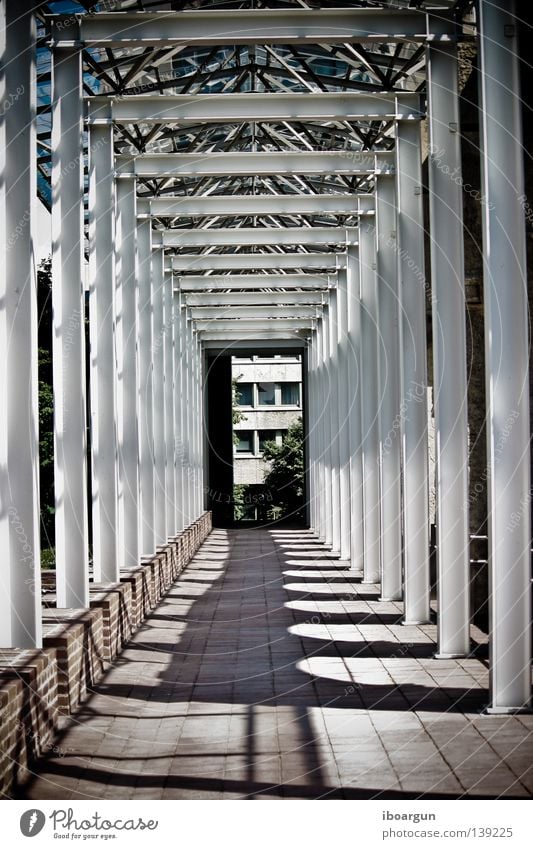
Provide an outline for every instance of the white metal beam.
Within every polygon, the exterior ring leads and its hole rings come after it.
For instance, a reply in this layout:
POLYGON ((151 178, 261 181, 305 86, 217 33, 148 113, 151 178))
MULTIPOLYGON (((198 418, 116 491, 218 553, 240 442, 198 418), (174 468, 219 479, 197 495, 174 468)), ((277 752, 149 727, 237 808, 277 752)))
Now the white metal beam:
POLYGON ((256 330, 266 332, 271 328, 272 332, 276 332, 285 330, 292 331, 310 329, 314 323, 314 319, 267 319, 258 317, 257 319, 242 319, 225 317, 224 319, 218 319, 209 321, 201 320, 194 321, 195 329, 199 332, 206 331, 243 332, 248 333, 256 330))
POLYGON ((199 96, 181 95, 141 95, 115 99, 106 95, 88 98, 88 123, 119 123, 176 124, 181 125, 218 122, 266 121, 270 122, 291 121, 339 121, 414 119, 421 118, 423 114, 420 94, 415 92, 395 93, 382 92, 374 93, 345 92, 291 93, 252 93, 203 94, 199 96))
POLYGON ((332 276, 314 275, 310 274, 264 275, 247 274, 243 275, 208 276, 202 275, 181 276, 176 280, 182 292, 192 292, 218 290, 226 291, 232 289, 238 290, 279 288, 290 289, 307 289, 316 290, 327 289, 337 279, 332 276))
MULTIPOLYGON (((193 293, 184 295, 184 299, 187 306, 217 307, 218 308, 231 305, 239 306, 244 304, 255 305, 270 305, 273 301, 273 292, 237 292, 230 293, 225 292, 203 293, 199 294, 193 293)), ((319 305, 323 304, 328 295, 323 292, 296 291, 292 292, 275 293, 276 303, 288 305, 304 304, 319 305)))
POLYGON ((210 307, 206 306, 190 307, 187 312, 194 319, 208 319, 208 320, 232 318, 273 318, 294 319, 317 318, 319 310, 317 306, 302 306, 298 305, 292 306, 279 305, 275 304, 268 305, 239 305, 210 307))
POLYGON ((133 178, 186 177, 199 177, 229 175, 240 176, 289 176, 297 174, 314 175, 370 175, 383 170, 394 171, 394 159, 389 153, 373 153, 369 151, 284 151, 185 153, 150 153, 133 156, 129 154, 118 154, 115 158, 116 176, 133 178))
POLYGON ((295 253, 267 253, 213 254, 183 254, 179 256, 167 257, 167 264, 176 272, 188 270, 201 271, 213 270, 218 271, 242 270, 253 271, 295 269, 312 269, 333 270, 337 267, 344 267, 346 261, 343 252, 337 253, 295 253))
POLYGON ((346 239, 346 228, 340 227, 321 228, 317 227, 311 228, 289 227, 269 228, 256 228, 189 229, 153 231, 153 244, 161 244, 165 247, 203 247, 244 245, 248 246, 255 245, 259 246, 274 245, 326 245, 343 244, 346 239))
POLYGON ((213 10, 208 11, 111 13, 81 16, 52 16, 53 26, 52 33, 53 43, 70 46, 74 43, 87 47, 128 48, 202 45, 247 44, 314 44, 318 43, 389 42, 444 40, 455 39, 457 26, 443 15, 433 16, 415 11, 356 9, 310 10, 213 10))
POLYGON ((154 198, 149 200, 138 199, 138 217, 207 216, 274 215, 302 214, 307 215, 374 214, 374 197, 369 194, 300 194, 289 195, 220 195, 165 197, 154 198))
MULTIPOLYGON (((296 347, 300 347, 304 344, 308 331, 274 330, 266 332, 260 329, 245 331, 239 329, 235 330, 223 331, 213 330, 200 332, 201 343, 212 342, 220 343, 217 347, 226 347, 246 349, 253 347, 259 342, 263 343, 286 342, 294 342, 296 347)), ((276 347, 276 345, 269 345, 269 347, 276 347)))

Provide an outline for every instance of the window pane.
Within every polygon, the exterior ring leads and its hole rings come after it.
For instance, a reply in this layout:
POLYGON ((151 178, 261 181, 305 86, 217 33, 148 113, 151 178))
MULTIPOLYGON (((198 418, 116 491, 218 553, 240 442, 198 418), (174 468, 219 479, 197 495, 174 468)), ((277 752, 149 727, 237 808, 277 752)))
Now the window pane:
POLYGON ((262 451, 264 450, 264 446, 266 442, 275 441, 276 437, 276 430, 265 430, 263 431, 259 431, 259 450, 262 451))
POLYGON ((258 383, 258 401, 259 405, 275 405, 275 383, 258 383))
POLYGON ((237 431, 236 433, 239 441, 236 446, 236 453, 253 453, 253 431, 237 431))
POLYGON ((253 383, 237 383, 237 404, 241 406, 253 406, 253 383))
POLYGON ((299 383, 281 383, 281 403, 285 405, 299 405, 299 383))

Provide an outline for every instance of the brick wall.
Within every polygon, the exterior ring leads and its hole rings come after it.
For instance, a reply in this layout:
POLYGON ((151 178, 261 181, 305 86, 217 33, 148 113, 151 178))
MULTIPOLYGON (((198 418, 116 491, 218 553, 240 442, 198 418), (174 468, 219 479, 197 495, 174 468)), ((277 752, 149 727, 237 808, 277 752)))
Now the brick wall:
POLYGON ((0 793, 8 797, 15 787, 28 777, 31 764, 52 746, 60 718, 74 713, 134 632, 157 604, 211 531, 211 512, 206 512, 187 528, 158 549, 153 557, 143 561, 139 567, 121 572, 120 581, 110 585, 91 583, 90 588, 90 609, 59 609, 55 607, 55 573, 46 571, 46 590, 43 596, 43 650, 0 650, 0 793))

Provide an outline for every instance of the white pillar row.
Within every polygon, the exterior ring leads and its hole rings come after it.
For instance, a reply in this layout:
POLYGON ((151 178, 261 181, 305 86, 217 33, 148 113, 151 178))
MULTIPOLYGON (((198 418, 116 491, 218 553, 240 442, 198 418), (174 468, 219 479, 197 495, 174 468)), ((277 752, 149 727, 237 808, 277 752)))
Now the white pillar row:
POLYGON ((348 358, 349 416, 350 486, 351 517, 350 534, 351 569, 363 572, 364 538, 363 475, 362 452, 361 391, 361 317, 359 247, 348 244, 346 252, 346 267, 348 318, 347 330, 348 336, 347 354, 348 358))
POLYGON ((165 272, 164 277, 163 305, 164 313, 164 387, 165 409, 165 446, 166 452, 165 475, 166 505, 166 527, 167 537, 172 536, 177 532, 175 515, 176 509, 175 466, 174 456, 175 444, 174 403, 174 372, 175 368, 174 349, 174 304, 172 272, 165 272))
POLYGON ((151 236, 151 222, 147 219, 137 221, 138 277, 139 292, 138 311, 138 360, 139 364, 138 381, 139 470, 139 527, 140 553, 147 557, 153 555, 156 546, 155 539, 154 511, 155 497, 153 453, 153 399, 152 366, 152 289, 151 266, 152 257, 151 236))
POLYGON ((328 311, 328 366, 327 371, 330 396, 328 407, 330 422, 330 433, 331 437, 330 448, 332 499, 332 548, 334 553, 339 553, 341 544, 341 501, 340 476, 339 425, 338 413, 339 409, 338 356, 337 311, 337 288, 332 288, 330 292, 330 307, 328 311))
POLYGON ((37 322, 36 284, 32 238, 33 208, 36 196, 36 151, 35 22, 33 16, 33 2, 26 0, 16 4, 2 0, 0 4, 0 94, 2 103, 10 102, 10 107, 3 109, 0 118, 0 246, 2 260, 0 272, 0 403, 0 538, 1 551, 0 642, 1 647, 33 648, 42 646, 38 477, 37 322))
POLYGON ((115 250, 116 300, 117 445, 118 453, 117 522, 117 555, 119 568, 131 568, 138 565, 140 556, 139 535, 139 468, 137 398, 137 383, 138 379, 137 350, 138 294, 136 220, 136 188, 134 180, 117 180, 116 185, 116 227, 115 250))
POLYGON ((176 494, 175 505, 175 523, 177 532, 184 529, 183 505, 184 501, 185 469, 185 448, 183 427, 182 365, 183 346, 182 339, 182 323, 181 294, 178 290, 174 295, 174 352, 175 374, 174 407, 175 435, 175 490, 176 494))
POLYGON ((88 607, 89 597, 86 401, 84 254, 84 184, 82 72, 81 52, 76 48, 54 49, 52 65, 52 169, 51 177, 52 261, 54 428, 55 539, 57 607, 88 607))
POLYGON ((349 416, 350 398, 348 390, 349 383, 348 364, 348 309, 347 274, 345 269, 338 269, 338 279, 336 303, 337 307, 336 323, 337 327, 337 348, 336 363, 338 406, 339 484, 340 490, 340 559, 349 561, 351 554, 351 545, 350 516, 351 511, 350 490, 350 455, 349 416))
POLYGON ((361 410, 364 522, 364 552, 363 559, 364 581, 368 583, 378 583, 380 579, 380 469, 378 426, 379 417, 378 374, 378 327, 375 229, 373 224, 365 221, 359 225, 359 246, 361 313, 361 410))
POLYGON ((404 624, 420 624, 429 622, 430 612, 429 538, 428 447, 426 303, 426 285, 424 267, 424 230, 423 225, 420 126, 418 122, 398 121, 397 126, 396 160, 397 180, 397 228, 399 267, 400 301, 401 420, 403 471, 404 608, 404 624))
POLYGON ((165 464, 166 460, 165 435, 164 361, 164 326, 163 303, 164 277, 164 251, 160 249, 154 249, 152 257, 152 325, 153 341, 152 345, 153 367, 153 435, 154 453, 153 457, 155 478, 154 483, 155 492, 154 515, 154 522, 156 546, 163 545, 167 540, 166 517, 165 464))
POLYGON ((398 257, 396 234, 396 202, 395 179, 393 175, 377 174, 375 183, 376 203, 376 229, 379 345, 378 354, 379 402, 379 422, 381 537, 381 599, 389 602, 403 599, 402 550, 401 447, 401 430, 399 319, 398 257))
POLYGON ((428 158, 433 340, 433 355, 436 465, 436 509, 438 600, 438 657, 444 658, 465 656, 470 651, 470 576, 468 502, 468 425, 463 228, 457 49, 455 45, 428 46, 427 51, 430 154, 428 158))
POLYGON ((490 617, 490 713, 505 713, 529 708, 531 696, 531 527, 530 452, 528 314, 526 251, 524 209, 525 204, 517 23, 515 3, 501 0, 480 3, 480 113, 482 125, 482 189, 486 372, 488 407, 487 448, 489 479, 488 503, 489 521, 490 617))
POLYGON ((91 125, 89 129, 89 257, 90 293, 90 345, 92 474, 93 579, 99 582, 113 582, 118 580, 117 539, 117 448, 115 418, 116 401, 115 394, 115 353, 114 276, 115 198, 113 148, 113 127, 91 125))

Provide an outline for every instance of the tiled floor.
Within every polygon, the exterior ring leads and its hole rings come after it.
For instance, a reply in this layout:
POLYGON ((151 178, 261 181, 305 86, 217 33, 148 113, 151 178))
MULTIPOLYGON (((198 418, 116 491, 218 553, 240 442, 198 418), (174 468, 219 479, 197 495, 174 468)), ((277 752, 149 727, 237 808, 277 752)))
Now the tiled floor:
POLYGON ((69 721, 52 755, 43 761, 32 782, 18 793, 19 798, 43 799, 130 798, 255 798, 410 798, 425 794, 434 797, 526 797, 533 792, 533 716, 491 717, 479 713, 487 699, 487 655, 479 632, 476 660, 433 660, 436 626, 403 627, 398 604, 377 602, 378 588, 364 583, 333 559, 305 531, 215 530, 76 717, 69 721))

